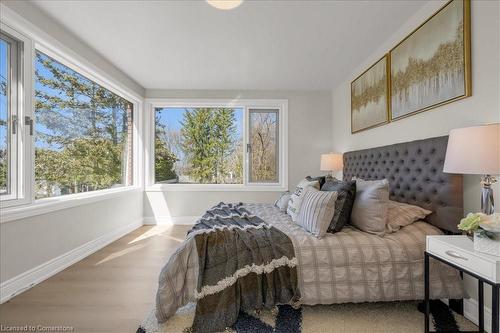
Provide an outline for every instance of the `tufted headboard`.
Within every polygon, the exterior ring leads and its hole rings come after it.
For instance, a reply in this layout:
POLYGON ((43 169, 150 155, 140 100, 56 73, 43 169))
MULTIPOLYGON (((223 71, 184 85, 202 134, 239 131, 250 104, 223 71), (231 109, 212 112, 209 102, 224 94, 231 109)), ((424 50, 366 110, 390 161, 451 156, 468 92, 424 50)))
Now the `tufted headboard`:
POLYGON ((345 180, 357 177, 367 180, 388 179, 390 188, 390 200, 407 203, 425 208, 434 212, 425 219, 437 227, 450 232, 458 232, 457 225, 463 216, 463 175, 449 174, 443 172, 443 167, 448 140, 448 136, 444 136, 374 148, 344 153, 343 157, 344 161, 343 178, 345 180))

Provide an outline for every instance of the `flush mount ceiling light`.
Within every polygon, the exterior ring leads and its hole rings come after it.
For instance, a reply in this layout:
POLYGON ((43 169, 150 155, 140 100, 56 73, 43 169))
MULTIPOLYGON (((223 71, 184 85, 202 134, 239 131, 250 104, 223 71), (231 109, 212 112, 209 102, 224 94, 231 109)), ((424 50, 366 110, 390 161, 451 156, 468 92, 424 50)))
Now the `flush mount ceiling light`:
POLYGON ((240 6, 243 1, 244 0, 206 0, 207 3, 215 8, 222 10, 231 10, 239 6, 240 6))

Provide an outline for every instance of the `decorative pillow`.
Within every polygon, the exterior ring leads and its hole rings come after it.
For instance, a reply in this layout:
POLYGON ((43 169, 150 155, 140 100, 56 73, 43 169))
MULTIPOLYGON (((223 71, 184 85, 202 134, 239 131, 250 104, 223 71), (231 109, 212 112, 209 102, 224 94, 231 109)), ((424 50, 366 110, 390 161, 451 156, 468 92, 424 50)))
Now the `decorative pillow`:
POLYGON ((280 196, 274 203, 274 206, 278 208, 283 212, 286 212, 287 210, 289 199, 290 201, 291 193, 288 191, 284 191, 280 196))
POLYGON ((389 197, 389 184, 387 179, 371 181, 365 181, 360 179, 356 179, 356 195, 351 216, 351 224, 361 230, 367 232, 383 236, 385 232, 387 217, 389 197))
POLYGON ((328 176, 318 176, 314 177, 310 176, 307 176, 305 179, 309 181, 318 181, 319 183, 319 188, 320 190, 325 183, 328 176))
POLYGON ((337 192, 318 191, 315 187, 309 187, 303 194, 302 202, 299 214, 297 219, 297 223, 309 232, 318 238, 320 238, 324 236, 335 212, 335 203, 337 199, 337 192))
POLYGON ((295 190, 291 195, 288 205, 287 210, 287 214, 289 214, 294 222, 296 221, 300 208, 302 197, 305 190, 310 187, 314 188, 319 190, 319 181, 309 181, 304 179, 298 184, 295 190))
POLYGON ((401 228, 419 220, 423 220, 428 215, 432 213, 432 212, 421 207, 404 203, 393 201, 389 201, 388 206, 388 218, 386 226, 386 233, 392 233, 397 231, 401 228))
POLYGON ((351 218, 351 214, 356 194, 356 181, 342 181, 335 179, 330 178, 326 182, 322 187, 320 191, 332 191, 337 192, 337 198, 335 206, 335 213, 326 232, 333 233, 340 231, 343 227, 345 225, 349 223, 351 218))

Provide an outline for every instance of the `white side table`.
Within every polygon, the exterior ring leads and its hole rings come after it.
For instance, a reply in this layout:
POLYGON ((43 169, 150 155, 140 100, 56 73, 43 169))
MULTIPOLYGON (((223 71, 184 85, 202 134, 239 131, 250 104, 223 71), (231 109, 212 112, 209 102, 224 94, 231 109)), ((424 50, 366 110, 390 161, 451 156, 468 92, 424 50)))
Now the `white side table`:
POLYGON ((424 274, 425 280, 425 333, 429 332, 429 313, 430 309, 429 296, 429 258, 431 257, 460 271, 468 274, 478 279, 479 327, 479 332, 484 332, 484 293, 483 282, 492 285, 492 327, 491 332, 495 333, 499 333, 499 298, 500 276, 500 257, 485 254, 474 251, 472 240, 465 236, 453 235, 454 236, 442 235, 435 236, 427 236, 426 242, 425 261, 425 270, 424 274))

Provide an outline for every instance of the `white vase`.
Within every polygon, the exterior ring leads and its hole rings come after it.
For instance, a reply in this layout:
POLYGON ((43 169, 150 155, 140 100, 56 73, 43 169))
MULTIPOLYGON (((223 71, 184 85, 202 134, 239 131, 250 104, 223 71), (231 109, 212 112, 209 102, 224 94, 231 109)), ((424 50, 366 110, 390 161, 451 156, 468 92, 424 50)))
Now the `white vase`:
POLYGON ((478 232, 474 232, 474 250, 480 252, 492 255, 499 256, 500 256, 500 234, 496 234, 496 235, 495 239, 491 239, 487 237, 480 237, 478 232))

